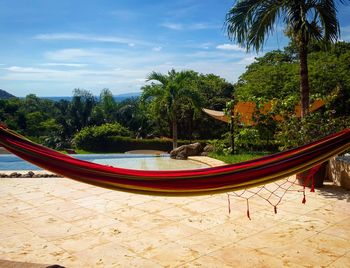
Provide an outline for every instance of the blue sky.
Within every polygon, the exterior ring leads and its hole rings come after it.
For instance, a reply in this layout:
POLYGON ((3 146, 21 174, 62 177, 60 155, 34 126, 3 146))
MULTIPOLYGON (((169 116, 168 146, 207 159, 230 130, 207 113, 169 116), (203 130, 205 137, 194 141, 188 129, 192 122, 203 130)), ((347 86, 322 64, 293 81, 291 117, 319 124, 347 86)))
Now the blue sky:
MULTIPOLYGON (((222 77, 231 82, 235 82, 246 66, 254 60, 256 53, 246 53, 244 49, 229 41, 223 30, 224 16, 235 1, 219 0, 179 0, 175 1, 135 0, 101 0, 97 1, 67 0, 56 1, 52 0, 0 0, 0 88, 18 96, 23 96, 32 93, 42 96, 71 96, 74 88, 86 89, 98 95, 103 88, 108 88, 115 94, 138 92, 145 83, 145 78, 151 71, 166 72, 172 68, 177 70, 191 69, 201 73, 213 73, 222 77)), ((342 40, 350 41, 350 4, 339 8, 339 16, 342 40)), ((264 48, 264 52, 284 47, 288 42, 280 31, 270 37, 264 48)))

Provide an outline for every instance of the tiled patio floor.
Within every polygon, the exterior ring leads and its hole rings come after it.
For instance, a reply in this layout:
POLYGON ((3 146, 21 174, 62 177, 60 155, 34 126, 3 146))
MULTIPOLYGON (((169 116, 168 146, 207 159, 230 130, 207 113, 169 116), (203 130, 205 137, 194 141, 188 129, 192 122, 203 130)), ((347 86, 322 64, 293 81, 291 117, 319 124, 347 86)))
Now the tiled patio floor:
MULTIPOLYGON (((340 188, 329 185, 313 193, 307 193, 307 201, 305 205, 301 204, 302 194, 297 192, 288 193, 275 215, 271 206, 259 199, 254 199, 250 202, 251 220, 246 217, 246 201, 231 197, 232 212, 228 214, 227 194, 197 197, 152 197, 118 192, 96 187, 62 178, 0 178, 0 267, 26 267, 23 262, 44 264, 42 266, 57 264, 67 267, 309 267, 350 267, 350 193, 340 188)), ((29 263, 27 267, 41 267, 29 263)))

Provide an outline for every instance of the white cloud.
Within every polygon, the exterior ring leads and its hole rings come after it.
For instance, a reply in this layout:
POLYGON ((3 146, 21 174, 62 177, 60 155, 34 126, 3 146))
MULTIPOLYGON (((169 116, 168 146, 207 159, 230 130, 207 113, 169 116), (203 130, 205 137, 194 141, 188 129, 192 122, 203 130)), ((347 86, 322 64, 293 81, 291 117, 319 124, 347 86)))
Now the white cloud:
MULTIPOLYGON (((20 88, 19 84, 26 84, 29 91, 21 95, 40 91, 50 95, 70 95, 73 88, 85 88, 98 95, 102 88, 109 88, 117 93, 122 93, 130 91, 137 91, 144 83, 145 78, 150 72, 155 71, 165 73, 174 68, 178 70, 191 69, 201 73, 213 73, 230 81, 234 82, 244 70, 245 65, 251 63, 254 59, 251 54, 239 52, 228 53, 224 50, 199 48, 197 43, 198 52, 182 52, 172 53, 163 50, 161 46, 152 46, 153 54, 149 50, 141 49, 122 48, 94 49, 73 48, 43 52, 43 57, 41 67, 36 64, 29 66, 1 66, 0 79, 3 88, 20 88), (18 83, 18 81, 25 81, 25 83, 18 83)), ((210 47, 215 47, 212 43, 210 47)))
POLYGON ((209 49, 212 45, 212 43, 208 42, 207 43, 203 43, 199 45, 200 48, 205 49, 209 49))
POLYGON ((171 30, 202 30, 209 29, 220 28, 218 25, 203 23, 185 24, 179 23, 164 23, 160 25, 171 30))
POLYGON ((5 70, 16 73, 51 73, 58 72, 50 69, 49 69, 38 68, 30 67, 10 66, 12 67, 10 67, 2 68, 5 70))
POLYGON ((87 57, 94 57, 99 55, 99 53, 89 50, 82 49, 78 48, 73 48, 69 49, 64 49, 50 52, 46 52, 45 55, 48 59, 62 61, 71 60, 75 60, 87 57))
POLYGON ((145 41, 134 39, 115 36, 94 35, 90 35, 78 33, 50 33, 46 34, 40 34, 35 36, 34 39, 35 39, 47 41, 63 40, 61 41, 70 40, 82 41, 91 42, 98 42, 111 43, 124 44, 130 46, 130 44, 133 45, 137 44, 142 45, 153 45, 150 43, 145 41))
POLYGON ((194 24, 188 26, 189 29, 198 30, 213 29, 220 28, 220 26, 219 25, 203 23, 198 23, 194 24))
POLYGON ((183 25, 179 23, 164 23, 160 25, 162 26, 169 29, 174 30, 181 30, 183 29, 183 25))
POLYGON ((235 44, 223 44, 216 46, 217 49, 222 50, 238 51, 245 51, 245 49, 235 44))
POLYGON ((162 50, 162 47, 160 46, 156 46, 158 47, 153 47, 152 50, 156 52, 158 52, 162 50))
POLYGON ((45 63, 41 65, 46 66, 56 66, 71 67, 75 67, 80 68, 78 67, 83 67, 87 66, 87 64, 73 63, 45 63))
POLYGON ((254 62, 255 61, 255 57, 253 56, 248 56, 246 57, 245 57, 239 61, 238 60, 237 64, 244 65, 248 65, 254 62))

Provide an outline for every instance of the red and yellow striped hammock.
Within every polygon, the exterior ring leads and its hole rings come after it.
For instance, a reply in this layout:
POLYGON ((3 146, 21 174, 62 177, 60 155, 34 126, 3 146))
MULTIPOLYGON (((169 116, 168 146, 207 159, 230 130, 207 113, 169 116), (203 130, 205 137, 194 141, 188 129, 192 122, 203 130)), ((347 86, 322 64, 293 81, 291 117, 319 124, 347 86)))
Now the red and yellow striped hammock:
POLYGON ((78 181, 112 189, 143 194, 170 196, 203 195, 233 191, 258 186, 278 180, 309 169, 350 148, 350 129, 346 129, 313 142, 287 151, 240 163, 216 167, 192 170, 164 171, 150 171, 126 169, 101 165, 77 159, 32 142, 4 126, 0 126, 0 144, 11 152, 27 161, 52 172, 78 181))

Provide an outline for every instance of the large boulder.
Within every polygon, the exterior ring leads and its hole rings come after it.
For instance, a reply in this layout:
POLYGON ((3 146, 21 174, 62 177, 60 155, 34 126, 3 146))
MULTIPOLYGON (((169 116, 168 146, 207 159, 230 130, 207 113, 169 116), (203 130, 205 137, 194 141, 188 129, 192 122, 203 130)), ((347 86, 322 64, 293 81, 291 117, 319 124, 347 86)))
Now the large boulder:
POLYGON ((196 156, 201 154, 203 150, 203 147, 199 142, 187 145, 183 145, 177 148, 172 150, 170 153, 170 157, 174 159, 186 160, 188 157, 189 156, 196 156))

